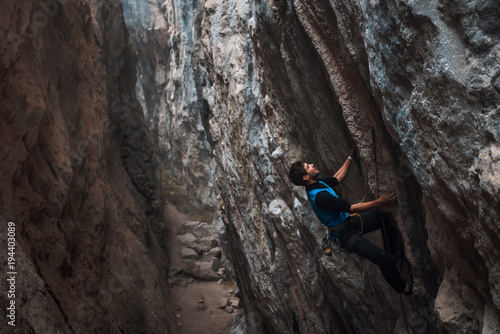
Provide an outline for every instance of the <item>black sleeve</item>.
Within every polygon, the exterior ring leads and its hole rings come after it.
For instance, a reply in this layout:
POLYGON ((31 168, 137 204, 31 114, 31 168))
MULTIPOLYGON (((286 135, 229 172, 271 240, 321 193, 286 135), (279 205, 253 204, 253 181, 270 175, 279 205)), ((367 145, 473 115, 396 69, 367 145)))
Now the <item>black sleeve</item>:
POLYGON ((334 177, 329 177, 325 178, 323 178, 320 180, 324 182, 331 188, 332 188, 338 185, 339 185, 338 179, 334 177))
POLYGON ((329 210, 335 212, 350 212, 351 204, 345 200, 335 197, 327 191, 322 191, 317 194, 315 199, 315 203, 318 208, 322 210, 329 210))

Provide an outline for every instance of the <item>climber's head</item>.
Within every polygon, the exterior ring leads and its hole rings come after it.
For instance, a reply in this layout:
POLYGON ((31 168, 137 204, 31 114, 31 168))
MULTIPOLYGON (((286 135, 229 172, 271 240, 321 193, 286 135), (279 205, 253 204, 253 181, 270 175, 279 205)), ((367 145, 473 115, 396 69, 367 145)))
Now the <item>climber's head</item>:
POLYGON ((316 182, 319 175, 319 171, 315 168, 313 164, 306 163, 306 162, 301 160, 293 163, 290 168, 289 175, 290 179, 292 183, 299 186, 300 185, 305 186, 311 183, 316 182))

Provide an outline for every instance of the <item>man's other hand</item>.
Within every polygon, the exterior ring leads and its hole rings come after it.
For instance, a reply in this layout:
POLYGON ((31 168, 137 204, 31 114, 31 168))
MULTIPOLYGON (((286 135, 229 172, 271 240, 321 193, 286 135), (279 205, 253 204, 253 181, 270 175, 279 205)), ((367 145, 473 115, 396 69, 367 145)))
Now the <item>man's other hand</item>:
POLYGON ((396 199, 396 195, 395 193, 392 193, 388 194, 383 194, 378 200, 378 201, 381 206, 389 204, 395 201, 396 199))

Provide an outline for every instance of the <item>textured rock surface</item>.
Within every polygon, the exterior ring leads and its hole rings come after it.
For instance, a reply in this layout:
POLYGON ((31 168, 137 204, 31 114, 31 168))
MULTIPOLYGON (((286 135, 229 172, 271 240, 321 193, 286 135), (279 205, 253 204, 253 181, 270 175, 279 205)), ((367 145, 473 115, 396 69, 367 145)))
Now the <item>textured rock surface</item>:
MULTIPOLYGON (((155 29, 153 15, 145 22, 152 31, 146 35, 149 44, 158 42, 166 56, 165 71, 150 72, 149 78, 166 78, 165 86, 182 87, 185 96, 174 90, 159 100, 166 103, 166 115, 175 127, 179 118, 194 120, 192 137, 207 129, 207 123, 188 116, 178 107, 187 101, 203 101, 210 131, 205 138, 215 148, 219 212, 218 225, 223 245, 236 270, 245 305, 248 330, 255 332, 292 332, 311 333, 339 331, 370 333, 405 331, 398 297, 383 283, 377 269, 353 256, 321 258, 316 245, 323 232, 308 208, 302 189, 291 187, 286 175, 289 164, 299 156, 314 161, 327 176, 341 165, 353 144, 358 145, 361 162, 351 171, 347 185, 342 188, 343 196, 354 202, 364 195, 364 178, 368 177, 370 194, 392 191, 398 194, 398 205, 390 209, 396 219, 415 278, 415 296, 404 300, 409 323, 416 332, 489 332, 498 330, 498 235, 499 148, 498 25, 499 5, 494 2, 436 1, 270 1, 208 1, 200 3, 178 3, 154 10, 165 15, 166 28, 155 29), (211 79, 194 94, 192 68, 205 65, 211 79), (376 152, 379 182, 377 187, 373 157, 376 152), (199 37, 205 54, 200 55, 199 37)), ((189 139, 178 146, 199 158, 189 139)), ((166 130, 170 142, 191 136, 166 130)), ((187 156, 183 153, 173 153, 178 160, 187 156)))
MULTIPOLYGON (((3 1, 0 22, 0 86, 1 98, 0 129, 0 155, 2 162, 0 169, 1 259, 3 265, 6 254, 7 221, 16 223, 17 316, 16 329, 19 333, 136 333, 140 332, 163 333, 169 330, 167 322, 170 315, 166 284, 168 261, 158 238, 162 228, 156 218, 161 200, 154 145, 148 133, 141 108, 135 98, 135 60, 130 50, 120 1, 3 1)), ((2 284, 1 305, 8 303, 2 284)), ((3 319, 1 332, 9 331, 3 319)))
POLYGON ((200 43, 200 22, 203 14, 198 1, 160 2, 137 0, 124 0, 124 14, 138 58, 138 75, 137 90, 139 99, 142 103, 149 123, 158 140, 164 167, 172 171, 176 178, 189 188, 188 196, 202 207, 215 208, 215 162, 213 156, 213 142, 210 136, 208 120, 210 111, 209 104, 214 95, 210 88, 212 80, 206 72, 204 56, 200 43))
MULTIPOLYGON (((186 276, 203 281, 212 281, 227 280, 226 268, 231 265, 226 258, 222 256, 221 248, 218 246, 219 242, 216 233, 208 223, 196 221, 183 221, 176 233, 178 236, 176 241, 182 245, 180 252, 180 265, 174 265, 170 273, 171 281, 182 281, 178 275, 182 277, 186 276)), ((172 258, 175 254, 170 254, 172 258)))
MULTIPOLYGON (((189 188, 188 194, 202 206, 219 208, 215 224, 225 253, 234 266, 246 317, 233 332, 270 333, 406 333, 399 297, 386 285, 376 267, 350 254, 324 258, 316 245, 325 232, 311 212, 302 189, 292 186, 287 177, 289 164, 300 157, 315 162, 325 176, 334 172, 344 162, 351 146, 358 145, 360 159, 341 188, 342 195, 353 203, 362 198, 367 178, 371 198, 379 192, 396 191, 399 203, 391 208, 415 279, 415 295, 403 300, 408 323, 415 333, 498 333, 500 326, 498 240, 500 151, 499 146, 500 55, 499 28, 500 5, 494 1, 338 1, 310 0, 255 2, 250 0, 156 2, 125 0, 125 15, 139 61, 137 90, 149 127, 160 145, 164 164, 189 188)), ((2 85, 1 182, 2 221, 17 221, 20 269, 29 282, 20 282, 22 298, 35 297, 25 308, 23 326, 34 331, 139 331, 156 332, 167 321, 166 268, 162 250, 155 240, 162 227, 151 219, 158 207, 153 148, 139 111, 135 107, 133 62, 125 44, 119 7, 114 1, 72 4, 61 0, 63 11, 40 4, 6 2, 0 26, 6 39, 0 40, 2 85), (144 322, 151 327, 133 327, 144 322)))

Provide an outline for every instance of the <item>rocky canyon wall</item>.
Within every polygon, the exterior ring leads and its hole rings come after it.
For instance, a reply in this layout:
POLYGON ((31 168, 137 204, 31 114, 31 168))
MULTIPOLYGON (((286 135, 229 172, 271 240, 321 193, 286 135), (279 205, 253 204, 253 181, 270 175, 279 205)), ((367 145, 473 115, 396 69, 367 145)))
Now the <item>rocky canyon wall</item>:
POLYGON ((188 196, 199 206, 211 209, 215 208, 215 161, 213 157, 214 146, 209 127, 210 102, 215 96, 211 90, 212 80, 207 71, 202 47, 200 42, 202 11, 199 1, 163 2, 151 2, 140 0, 124 0, 124 15, 138 59, 137 69, 138 73, 137 94, 144 108, 146 117, 159 145, 164 168, 170 171, 188 190, 188 196))
POLYGON ((135 97, 136 61, 128 43, 128 33, 124 24, 122 4, 118 1, 89 1, 48 0, 44 1, 3 1, 0 17, 0 75, 1 107, 0 120, 1 192, 0 196, 2 281, 2 321, 0 333, 170 333, 168 322, 171 313, 166 282, 168 262, 162 243, 161 196, 158 168, 158 152, 145 121, 142 109, 135 97), (8 272, 14 272, 15 284, 7 283, 7 249, 8 222, 12 222, 9 236, 15 235, 15 248, 9 248, 13 263, 8 272), (6 317, 5 308, 15 301, 14 319, 6 317))
POLYGON ((203 204, 212 194, 219 213, 216 222, 228 257, 233 261, 245 303, 246 321, 239 326, 253 333, 324 333, 340 332, 378 333, 405 332, 404 313, 397 294, 387 287, 375 266, 349 254, 322 257, 316 245, 325 232, 311 213, 303 190, 292 186, 287 178, 289 164, 300 157, 314 162, 326 176, 341 166, 352 146, 357 145, 360 158, 340 192, 353 203, 362 199, 367 178, 369 195, 395 191, 399 202, 388 210, 393 214, 414 276, 414 296, 403 299, 408 325, 416 333, 492 333, 499 329, 498 273, 499 161, 499 67, 498 20, 500 9, 496 2, 428 1, 220 1, 158 3, 126 0, 126 16, 140 61, 138 91, 143 97, 148 116, 178 177, 184 180, 203 204))
MULTIPOLYGON (((15 223, 17 329, 28 333, 85 332, 169 333, 170 304, 167 286, 168 261, 162 244, 164 224, 161 220, 160 169, 168 169, 181 181, 196 204, 217 210, 215 224, 226 255, 233 263, 246 315, 233 333, 406 333, 405 319, 412 333, 494 333, 500 331, 498 240, 500 151, 499 146, 500 55, 499 36, 500 5, 494 1, 367 1, 285 0, 171 1, 123 0, 93 1, 46 0, 17 2, 6 0, 0 19, 1 112, 0 117, 2 263, 7 263, 7 222, 15 223), (289 165, 300 157, 314 163, 325 176, 336 172, 356 144, 359 158, 340 188, 341 195, 355 204, 367 190, 369 199, 379 193, 396 192, 398 203, 385 209, 393 215, 414 279, 414 295, 401 299, 384 281, 377 267, 359 257, 337 250, 332 258, 324 257, 317 244, 326 233, 313 214, 302 189, 291 184, 287 176, 289 165), (134 47, 130 49, 124 19, 134 47)), ((10 302, 7 294, 1 294, 2 306, 10 302)), ((378 235, 370 239, 380 244, 378 235)))

